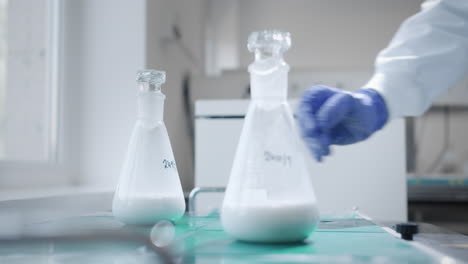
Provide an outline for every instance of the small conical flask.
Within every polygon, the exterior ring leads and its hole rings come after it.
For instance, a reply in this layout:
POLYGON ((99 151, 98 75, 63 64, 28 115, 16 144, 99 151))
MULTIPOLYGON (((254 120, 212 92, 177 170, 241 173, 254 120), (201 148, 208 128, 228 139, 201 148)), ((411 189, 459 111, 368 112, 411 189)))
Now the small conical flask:
POLYGON ((274 243, 302 241, 314 231, 319 221, 319 215, 315 196, 306 164, 304 146, 299 135, 293 115, 287 100, 287 78, 289 67, 283 59, 283 53, 289 49, 291 43, 290 34, 277 31, 262 31, 253 33, 249 36, 248 45, 248 50, 255 53, 255 60, 249 67, 252 98, 248 109, 235 156, 221 212, 221 219, 224 230, 235 238, 245 241, 274 243))
POLYGON ((114 197, 112 211, 116 218, 128 224, 153 224, 161 220, 176 221, 181 218, 185 210, 185 203, 177 168, 166 127, 163 121, 163 112, 165 96, 161 91, 161 86, 165 81, 165 72, 153 70, 142 70, 137 73, 138 93, 138 117, 130 141, 126 158, 124 162, 119 181, 114 197))

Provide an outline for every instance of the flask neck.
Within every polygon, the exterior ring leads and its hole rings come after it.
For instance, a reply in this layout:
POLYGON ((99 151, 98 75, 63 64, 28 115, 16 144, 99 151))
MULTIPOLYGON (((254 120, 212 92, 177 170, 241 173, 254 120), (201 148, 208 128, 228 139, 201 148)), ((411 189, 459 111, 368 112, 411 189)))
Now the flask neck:
POLYGON ((140 90, 138 93, 138 119, 147 122, 163 122, 164 107, 165 95, 159 91, 140 90))
POLYGON ((148 82, 139 82, 138 85, 138 90, 142 92, 147 92, 151 91, 156 92, 161 92, 161 84, 159 84, 148 82))
POLYGON ((249 67, 251 92, 252 99, 269 100, 278 100, 283 101, 287 99, 289 65, 283 61, 282 56, 277 56, 271 57, 261 57, 260 59, 256 59, 249 67))

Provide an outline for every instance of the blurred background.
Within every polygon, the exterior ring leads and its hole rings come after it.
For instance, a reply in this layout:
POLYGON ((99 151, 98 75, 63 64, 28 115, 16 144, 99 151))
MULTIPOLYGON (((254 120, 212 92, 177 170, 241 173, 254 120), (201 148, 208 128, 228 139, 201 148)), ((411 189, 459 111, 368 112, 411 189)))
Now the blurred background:
MULTIPOLYGON (((111 0, 0 0, 0 199, 17 199, 47 194, 94 190, 114 191, 136 116, 136 71, 145 68, 167 70, 167 81, 162 90, 166 95, 165 118, 183 187, 187 193, 196 186, 225 186, 249 96, 249 78, 246 69, 252 58, 246 48, 247 35, 253 30, 278 29, 292 33, 292 48, 286 54, 286 61, 290 64, 289 97, 295 101, 308 86, 319 83, 350 90, 358 90, 372 75, 374 57, 387 45, 403 20, 419 11, 421 0, 357 0, 351 1, 329 0, 111 0)), ((315 188, 321 203, 337 203, 341 194, 343 200, 362 195, 370 211, 386 211, 394 201, 401 218, 438 224, 468 234, 468 82, 463 80, 447 94, 440 98, 424 116, 396 121, 379 137, 354 149, 336 148, 337 158, 313 168, 315 188), (382 165, 372 170, 356 168, 374 158, 382 165), (371 198, 384 187, 389 191, 382 200, 371 198), (351 189, 357 193, 343 193, 340 189, 351 189), (350 163, 360 165, 344 171, 350 163), (364 179, 378 179, 375 184, 364 179)))

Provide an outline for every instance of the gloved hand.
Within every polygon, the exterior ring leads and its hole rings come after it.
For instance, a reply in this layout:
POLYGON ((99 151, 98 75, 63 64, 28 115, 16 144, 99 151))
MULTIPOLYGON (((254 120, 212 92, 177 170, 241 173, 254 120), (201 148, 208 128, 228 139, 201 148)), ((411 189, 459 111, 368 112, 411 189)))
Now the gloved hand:
POLYGON ((298 118, 301 133, 306 143, 317 161, 321 161, 322 157, 330 154, 330 145, 334 144, 339 145, 345 145, 350 144, 364 140, 376 131, 382 128, 387 121, 388 117, 388 111, 385 103, 383 99, 377 91, 370 89, 362 89, 354 93, 348 92, 339 89, 320 85, 309 88, 304 94, 299 105, 298 118))

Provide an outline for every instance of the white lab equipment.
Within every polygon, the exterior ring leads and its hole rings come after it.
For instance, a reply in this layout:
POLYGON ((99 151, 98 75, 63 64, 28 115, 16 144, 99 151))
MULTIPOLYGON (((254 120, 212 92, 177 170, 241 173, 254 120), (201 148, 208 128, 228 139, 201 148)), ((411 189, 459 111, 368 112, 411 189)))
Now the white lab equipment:
POLYGON ((131 137, 126 158, 124 162, 119 181, 114 197, 112 210, 115 217, 128 224, 153 224, 160 220, 177 221, 185 212, 185 203, 177 168, 167 131, 163 119, 163 112, 165 96, 161 91, 161 86, 165 81, 165 72, 153 70, 143 70, 138 72, 137 80, 139 88, 138 97, 138 117, 131 137))
POLYGON ((390 116, 394 118, 405 116, 422 114, 438 96, 461 80, 468 71, 468 1, 448 0, 425 1, 422 6, 422 11, 404 22, 387 48, 380 52, 376 60, 375 73, 365 87, 376 89, 383 96, 390 111, 390 116))
POLYGON ((305 157, 306 152, 297 130, 295 121, 287 100, 287 77, 290 67, 284 62, 282 54, 291 46, 290 34, 277 31, 263 31, 252 33, 249 37, 248 45, 249 51, 255 52, 255 60, 249 67, 251 82, 252 100, 249 107, 239 141, 221 211, 221 220, 224 230, 229 234, 240 240, 256 242, 289 242, 305 240, 315 229, 319 220, 319 215, 313 188, 307 168, 305 157))

